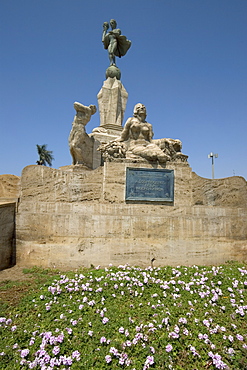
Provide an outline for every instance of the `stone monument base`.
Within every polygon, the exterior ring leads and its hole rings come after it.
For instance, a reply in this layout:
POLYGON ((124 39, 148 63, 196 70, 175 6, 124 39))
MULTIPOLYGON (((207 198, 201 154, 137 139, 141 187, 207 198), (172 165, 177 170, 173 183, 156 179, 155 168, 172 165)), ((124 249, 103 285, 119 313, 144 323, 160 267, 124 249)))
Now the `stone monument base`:
POLYGON ((228 260, 247 261, 247 187, 245 179, 237 177, 215 180, 204 179, 194 174, 186 162, 168 163, 166 168, 174 171, 174 199, 173 203, 127 202, 125 198, 126 168, 164 168, 158 165, 143 163, 130 163, 110 162, 92 171, 83 168, 77 171, 57 170, 41 166, 28 166, 23 171, 21 181, 21 195, 16 219, 17 263, 23 266, 35 266, 69 268, 90 267, 91 264, 105 266, 111 263, 115 265, 124 264, 137 265, 145 267, 151 265, 151 260, 155 258, 154 266, 173 265, 191 265, 195 264, 206 265, 223 263, 228 260))

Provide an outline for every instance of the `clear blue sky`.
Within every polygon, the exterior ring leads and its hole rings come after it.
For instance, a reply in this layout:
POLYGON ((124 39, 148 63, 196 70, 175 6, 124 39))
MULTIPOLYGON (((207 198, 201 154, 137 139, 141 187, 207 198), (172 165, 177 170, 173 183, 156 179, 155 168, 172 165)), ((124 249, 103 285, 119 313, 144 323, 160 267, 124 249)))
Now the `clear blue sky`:
MULTIPOLYGON (((55 156, 54 169, 72 163, 68 147, 68 138, 74 114, 73 102, 78 101, 86 105, 97 104, 97 95, 105 78, 105 71, 108 66, 108 56, 102 45, 101 39, 103 22, 115 18, 123 34, 133 42, 126 56, 116 61, 122 72, 122 82, 129 95, 124 121, 131 115, 135 104, 140 102, 146 105, 148 114, 147 120, 153 125, 155 138, 179 138, 183 143, 183 152, 188 155, 191 169, 203 177, 211 178, 211 161, 207 156, 211 151, 220 155, 215 161, 215 178, 237 175, 247 177, 247 0, 126 0, 122 1, 82 0, 0 0, 0 174, 14 174, 19 176, 25 166, 36 163, 37 157, 36 144, 46 144, 55 156)), ((99 123, 98 111, 86 127, 89 134, 99 123)))

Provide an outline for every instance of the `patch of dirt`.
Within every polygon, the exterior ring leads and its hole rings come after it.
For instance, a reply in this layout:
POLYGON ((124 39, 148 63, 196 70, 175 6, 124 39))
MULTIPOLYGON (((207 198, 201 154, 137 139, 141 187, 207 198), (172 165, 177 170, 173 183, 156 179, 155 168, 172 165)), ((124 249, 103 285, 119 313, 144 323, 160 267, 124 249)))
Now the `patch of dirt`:
POLYGON ((8 308, 13 307, 17 305, 22 297, 31 290, 32 290, 35 284, 34 281, 34 277, 30 274, 23 274, 23 268, 25 267, 16 266, 0 271, 0 312, 2 308, 4 313, 7 306, 8 308))
POLYGON ((9 281, 22 281, 29 280, 33 277, 29 274, 24 274, 23 271, 24 267, 22 266, 23 267, 16 265, 12 267, 7 269, 5 269, 0 271, 0 282, 8 280, 9 281))
POLYGON ((40 285, 44 284, 49 279, 55 275, 60 273, 58 270, 37 268, 29 268, 30 273, 23 273, 24 266, 15 265, 13 267, 6 269, 0 271, 0 316, 6 314, 7 306, 8 308, 12 307, 17 306, 21 299, 27 294, 32 291, 39 289, 40 285))

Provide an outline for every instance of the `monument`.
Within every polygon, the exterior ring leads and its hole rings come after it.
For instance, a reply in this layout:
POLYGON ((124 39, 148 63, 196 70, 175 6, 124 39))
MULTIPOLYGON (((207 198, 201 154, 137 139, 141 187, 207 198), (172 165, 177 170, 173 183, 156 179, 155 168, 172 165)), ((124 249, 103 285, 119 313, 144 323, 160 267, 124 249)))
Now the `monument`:
POLYGON ((103 31, 102 40, 104 48, 108 50, 110 65, 106 71, 106 79, 101 90, 98 94, 98 101, 100 117, 100 126, 94 129, 92 133, 88 135, 85 130, 85 126, 89 122, 91 115, 95 113, 96 107, 92 105, 86 107, 79 103, 73 103, 77 113, 73 122, 73 127, 70 134, 69 141, 70 151, 73 159, 72 164, 82 164, 92 169, 94 169, 104 161, 123 161, 127 160, 136 162, 137 161, 157 162, 164 165, 167 161, 175 161, 180 160, 186 162, 188 157, 181 153, 182 144, 180 140, 168 139, 153 140, 153 128, 151 124, 146 121, 147 113, 146 108, 143 104, 139 103, 135 105, 133 115, 126 122, 124 128, 122 126, 128 95, 120 80, 121 76, 120 70, 116 65, 116 57, 120 58, 126 54, 131 45, 131 41, 121 34, 121 30, 116 28, 118 23, 113 19, 110 20, 111 31, 107 32, 109 28, 108 22, 103 22, 103 31), (96 155, 94 144, 96 142, 97 150, 101 152, 102 159, 95 161, 93 159, 96 155))
POLYGON ((117 28, 116 20, 110 20, 111 31, 107 22, 103 24, 102 42, 108 54, 110 64, 106 71, 106 79, 97 96, 100 121, 98 127, 94 128, 91 133, 86 133, 86 126, 96 109, 95 104, 87 105, 75 102, 74 107, 76 112, 69 137, 69 148, 72 158, 72 164, 56 169, 35 165, 25 167, 22 172, 16 218, 16 258, 19 265, 32 266, 76 268, 93 265, 107 266, 110 262, 115 265, 130 263, 129 264, 149 267, 154 259, 156 266, 168 265, 218 264, 230 260, 247 260, 247 184, 245 179, 238 177, 214 180, 204 179, 192 172, 188 162, 188 156, 182 153, 182 142, 178 139, 164 138, 153 140, 153 125, 147 119, 147 108, 142 102, 135 105, 132 116, 123 123, 128 94, 121 82, 121 71, 116 65, 116 59, 125 55, 132 44, 117 28))
POLYGON ((131 41, 127 40, 127 38, 121 34, 121 30, 116 28, 117 24, 115 20, 111 18, 110 23, 112 30, 108 32, 109 26, 108 22, 104 22, 103 27, 102 41, 105 49, 107 48, 110 64, 106 71, 106 79, 104 82, 102 87, 97 96, 100 116, 100 126, 93 130, 92 135, 94 138, 102 143, 107 143, 119 136, 122 130, 122 127, 124 115, 128 98, 128 94, 121 82, 121 72, 116 63, 116 57, 120 58, 126 54, 131 45, 131 41))

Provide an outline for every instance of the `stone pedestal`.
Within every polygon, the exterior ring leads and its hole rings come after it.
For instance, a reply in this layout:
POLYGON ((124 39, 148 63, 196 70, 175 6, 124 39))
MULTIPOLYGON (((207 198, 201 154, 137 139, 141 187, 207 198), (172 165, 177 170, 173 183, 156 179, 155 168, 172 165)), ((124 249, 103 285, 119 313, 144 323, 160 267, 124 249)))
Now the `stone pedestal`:
POLYGON ((109 77, 105 80, 103 85, 97 96, 98 100, 99 111, 100 117, 100 126, 94 129, 91 135, 102 143, 107 143, 112 140, 121 135, 124 114, 126 107, 128 96, 128 94, 121 82, 115 77, 113 78, 109 77))
MULTIPOLYGON (((155 169, 163 169, 159 164, 156 168, 153 164, 126 162, 107 162, 95 170, 89 170, 80 165, 72 171, 54 169, 43 166, 28 166, 22 171, 20 200, 18 206, 16 221, 16 242, 17 264, 25 267, 34 266, 65 268, 72 268, 88 267, 92 264, 101 266, 127 264, 148 267, 154 257, 156 266, 173 265, 210 265, 221 264, 228 260, 247 261, 247 191, 245 179, 238 177, 211 180, 201 178, 192 172, 187 163, 181 162, 167 164, 166 169, 174 170, 174 203, 135 202, 126 200, 126 172, 128 168, 155 169), (214 205, 212 205, 212 196, 214 196, 214 205)), ((4 235, 0 228, 0 236, 4 235)))

